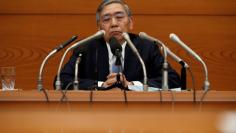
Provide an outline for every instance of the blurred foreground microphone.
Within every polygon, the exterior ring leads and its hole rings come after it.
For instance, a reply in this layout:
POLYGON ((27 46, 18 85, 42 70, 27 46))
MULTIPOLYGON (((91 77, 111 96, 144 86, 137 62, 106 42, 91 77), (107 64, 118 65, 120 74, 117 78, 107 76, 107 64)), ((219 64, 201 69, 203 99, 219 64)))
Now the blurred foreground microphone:
POLYGON ((203 60, 190 48, 183 42, 173 33, 170 34, 170 39, 178 44, 184 49, 197 60, 202 63, 203 67, 204 67, 205 75, 205 79, 203 88, 206 92, 209 88, 210 84, 208 80, 208 72, 207 67, 203 60))
POLYGON ((74 44, 67 49, 63 55, 60 62, 57 74, 57 79, 55 85, 56 83, 56 90, 60 90, 61 88, 60 74, 62 65, 66 55, 69 51, 76 48, 82 44, 83 44, 92 40, 95 39, 103 37, 105 35, 105 31, 103 30, 101 30, 99 31, 93 35, 86 38, 74 44))
POLYGON ((181 73, 181 87, 184 91, 186 88, 186 68, 189 68, 189 65, 185 62, 179 57, 175 54, 166 46, 159 40, 155 38, 150 36, 143 32, 141 32, 140 31, 139 36, 142 38, 146 39, 150 41, 153 41, 162 47, 160 48, 162 49, 164 48, 161 46, 165 46, 167 54, 173 59, 177 62, 182 66, 181 73))
POLYGON ((40 67, 39 75, 38 78, 37 89, 40 91, 44 89, 43 86, 43 82, 42 75, 44 67, 47 62, 47 60, 51 57, 56 53, 58 52, 71 43, 77 39, 77 36, 74 36, 67 41, 60 45, 49 53, 43 61, 40 67))
POLYGON ((143 85, 144 83, 143 87, 143 91, 148 91, 147 79, 146 68, 144 62, 141 57, 138 51, 134 45, 131 41, 129 35, 128 34, 124 32, 122 35, 125 39, 127 42, 127 43, 134 53, 138 58, 142 66, 143 70, 144 80, 143 85))

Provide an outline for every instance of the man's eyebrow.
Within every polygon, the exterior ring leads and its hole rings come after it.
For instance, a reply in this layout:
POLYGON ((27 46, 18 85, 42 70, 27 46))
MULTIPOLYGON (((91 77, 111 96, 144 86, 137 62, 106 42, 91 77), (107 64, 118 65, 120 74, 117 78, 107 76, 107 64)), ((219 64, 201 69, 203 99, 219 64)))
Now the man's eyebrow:
POLYGON ((124 12, 122 11, 118 11, 113 14, 124 14, 124 12))
POLYGON ((102 17, 109 16, 112 14, 108 13, 103 15, 102 16, 102 17))
MULTIPOLYGON (((122 11, 118 11, 113 14, 126 14, 122 11)), ((107 13, 103 15, 102 16, 102 17, 107 16, 113 15, 111 13, 107 13)))

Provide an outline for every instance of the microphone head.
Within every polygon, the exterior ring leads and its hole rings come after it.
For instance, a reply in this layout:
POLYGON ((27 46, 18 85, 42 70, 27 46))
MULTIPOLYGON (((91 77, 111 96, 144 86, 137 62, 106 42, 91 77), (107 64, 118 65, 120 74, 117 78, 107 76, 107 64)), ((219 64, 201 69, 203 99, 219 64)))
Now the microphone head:
POLYGON ((104 36, 105 35, 105 31, 103 30, 98 31, 104 36))
POLYGON ((103 30, 98 31, 95 35, 96 36, 99 38, 104 36, 105 35, 105 31, 103 30))
POLYGON ((148 35, 144 32, 140 32, 139 35, 139 37, 144 38, 148 35))
POLYGON ((155 38, 150 36, 144 32, 140 32, 139 35, 140 38, 148 40, 153 42, 158 43, 162 45, 160 41, 159 40, 155 38))
POLYGON ((77 39, 77 36, 74 36, 68 40, 56 48, 57 52, 64 48, 68 45, 70 44, 77 39))
POLYGON ((180 40, 178 36, 176 34, 172 33, 171 33, 169 37, 171 40, 175 41, 179 41, 180 40))
POLYGON ((118 56, 119 56, 122 50, 122 49, 121 45, 115 37, 111 37, 109 40, 110 47, 113 54, 113 55, 118 56))
POLYGON ((126 40, 130 40, 128 33, 124 32, 123 31, 122 35, 125 39, 126 40))

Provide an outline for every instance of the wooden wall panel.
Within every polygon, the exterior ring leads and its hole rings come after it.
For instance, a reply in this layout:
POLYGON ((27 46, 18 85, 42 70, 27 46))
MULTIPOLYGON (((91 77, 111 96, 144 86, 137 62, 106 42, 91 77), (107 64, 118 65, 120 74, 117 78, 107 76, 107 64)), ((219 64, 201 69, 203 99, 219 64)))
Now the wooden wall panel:
MULTIPOLYGON (((236 1, 234 0, 177 0, 126 0, 132 10, 134 14, 171 14, 169 15, 178 14, 195 14, 197 15, 202 14, 220 15, 218 14, 225 15, 234 15, 236 12, 236 1)), ((93 0, 89 1, 77 0, 56 0, 58 1, 52 0, 13 0, 9 1, 7 0, 0 0, 0 13, 11 14, 27 14, 31 13, 36 14, 94 14, 98 5, 102 0, 93 0)))
MULTIPOLYGON (((177 45, 169 40, 168 35, 173 32, 180 36, 180 38, 201 56, 208 66, 209 72, 209 77, 212 89, 217 90, 235 90, 236 70, 234 69, 236 65, 236 48, 235 44, 236 40, 236 2, 233 0, 207 0, 209 1, 201 0, 197 1, 191 0, 186 1, 182 0, 173 0, 169 1, 157 0, 150 0, 146 1, 140 0, 127 0, 134 13, 135 21, 135 28, 133 32, 137 33, 143 31, 160 39, 176 53, 188 62, 193 70, 196 80, 198 89, 202 86, 203 78, 203 72, 201 64, 196 61, 177 45)), ((93 2, 88 2, 80 0, 58 1, 50 1, 44 0, 40 1, 34 0, 11 1, 1 0, 0 5, 0 66, 5 66, 12 65, 16 66, 17 75, 16 82, 16 87, 24 89, 36 89, 36 81, 40 64, 44 58, 53 48, 74 35, 79 35, 80 39, 90 35, 96 32, 95 13, 96 8, 100 0, 93 0, 93 2)), ((44 75, 46 88, 52 88, 52 82, 58 68, 58 63, 62 52, 51 59, 46 67, 44 75)), ((180 66, 169 58, 170 64, 179 71, 180 66)), ((188 79, 189 87, 191 87, 191 81, 189 76, 188 79)))

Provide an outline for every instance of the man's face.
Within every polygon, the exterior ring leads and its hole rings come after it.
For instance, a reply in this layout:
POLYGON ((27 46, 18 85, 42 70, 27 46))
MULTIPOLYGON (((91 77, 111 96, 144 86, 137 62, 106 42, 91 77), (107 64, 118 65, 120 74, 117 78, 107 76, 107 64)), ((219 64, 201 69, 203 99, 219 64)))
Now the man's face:
POLYGON ((133 22, 131 17, 128 17, 128 15, 125 11, 124 7, 121 4, 117 3, 113 3, 104 7, 101 13, 100 14, 100 19, 98 23, 99 29, 101 30, 105 30, 106 33, 104 37, 107 42, 113 35, 120 43, 124 42, 124 38, 122 37, 122 33, 125 32, 129 32, 133 27, 133 22))

